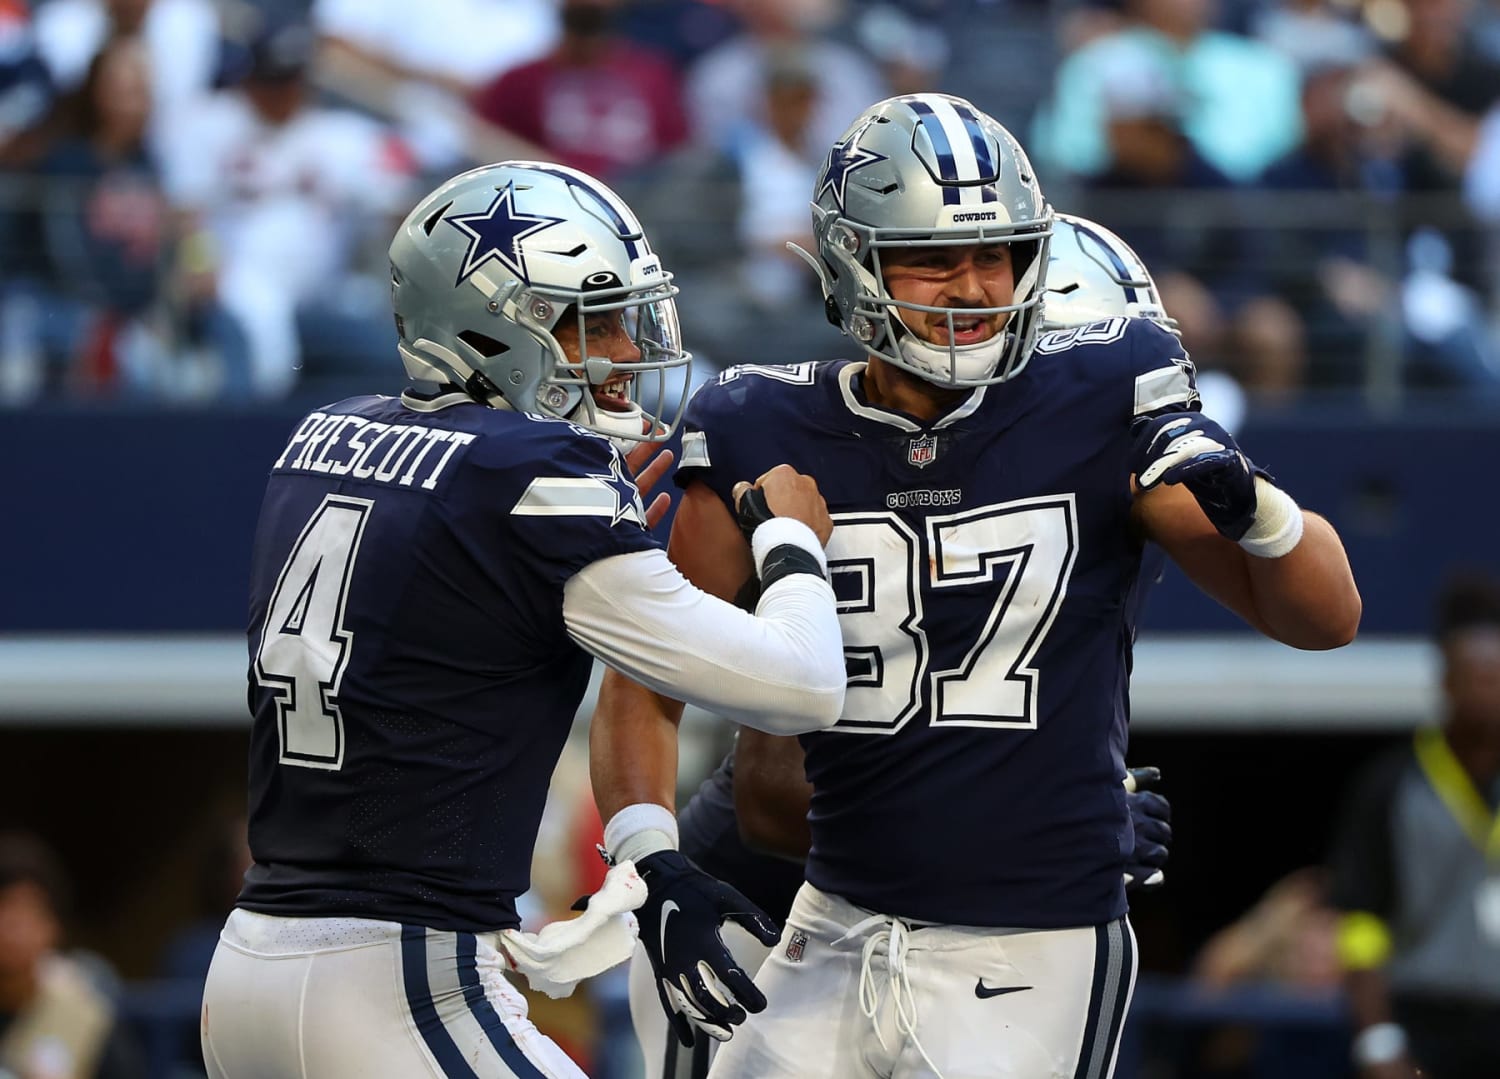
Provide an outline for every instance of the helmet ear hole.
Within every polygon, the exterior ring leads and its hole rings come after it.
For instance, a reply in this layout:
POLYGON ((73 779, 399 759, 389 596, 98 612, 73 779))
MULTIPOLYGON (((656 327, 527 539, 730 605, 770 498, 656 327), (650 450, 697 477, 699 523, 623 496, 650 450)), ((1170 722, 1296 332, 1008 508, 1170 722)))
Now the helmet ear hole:
POLYGON ((423 221, 422 227, 425 234, 431 236, 436 226, 448 210, 454 203, 450 200, 437 209, 423 221))
POLYGON ((477 331, 465 330, 458 333, 457 337, 487 359, 493 358, 509 351, 509 347, 504 343, 477 331))

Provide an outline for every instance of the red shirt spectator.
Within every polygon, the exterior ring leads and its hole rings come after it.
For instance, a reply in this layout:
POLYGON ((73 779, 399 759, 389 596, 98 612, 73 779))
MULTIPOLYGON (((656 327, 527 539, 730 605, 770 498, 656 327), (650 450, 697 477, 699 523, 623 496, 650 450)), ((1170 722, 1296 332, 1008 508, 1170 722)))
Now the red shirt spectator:
POLYGON ((606 5, 570 0, 562 10, 564 34, 558 48, 543 58, 509 70, 477 91, 472 101, 476 113, 484 119, 548 150, 560 162, 604 178, 655 159, 684 140, 687 130, 677 74, 665 58, 612 36, 608 29, 606 5))

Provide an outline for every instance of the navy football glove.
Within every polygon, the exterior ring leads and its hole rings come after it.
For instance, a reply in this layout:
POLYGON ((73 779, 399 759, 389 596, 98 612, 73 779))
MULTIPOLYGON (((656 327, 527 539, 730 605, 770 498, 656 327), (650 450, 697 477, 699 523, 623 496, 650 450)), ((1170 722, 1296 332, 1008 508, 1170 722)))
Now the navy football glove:
POLYGON ((1246 458, 1231 435, 1214 421, 1199 413, 1183 412, 1161 415, 1138 421, 1133 430, 1131 469, 1142 491, 1163 484, 1182 484, 1191 492, 1210 521, 1225 538, 1238 542, 1253 524, 1257 509, 1256 475, 1270 477, 1246 458))
POLYGON ((769 947, 780 938, 775 922, 734 888, 701 871, 676 850, 662 850, 637 860, 635 866, 648 888, 648 898, 636 912, 640 928, 640 940, 651 962, 661 1002, 681 1043, 692 1046, 695 1025, 721 1042, 730 1038, 731 1027, 745 1021, 746 1013, 764 1010, 766 999, 725 946, 718 929, 723 922, 731 919, 769 947))
POLYGON ((1134 850, 1124 872, 1127 890, 1147 890, 1157 888, 1164 883, 1164 867, 1168 859, 1168 846, 1171 840, 1171 808, 1166 798, 1149 789, 1160 781, 1160 770, 1153 767, 1129 769, 1126 783, 1128 808, 1134 833, 1134 850))

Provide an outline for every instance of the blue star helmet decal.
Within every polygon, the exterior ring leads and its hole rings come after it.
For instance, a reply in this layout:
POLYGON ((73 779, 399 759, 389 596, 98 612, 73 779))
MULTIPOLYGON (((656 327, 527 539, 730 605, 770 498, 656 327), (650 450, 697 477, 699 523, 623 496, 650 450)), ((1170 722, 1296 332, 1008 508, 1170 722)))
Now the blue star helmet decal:
POLYGON ((818 201, 824 192, 829 190, 833 191, 840 213, 844 210, 846 192, 849 174, 857 169, 881 161, 888 160, 888 156, 858 147, 858 141, 871 124, 867 122, 849 136, 845 141, 834 145, 814 196, 813 202, 818 201))
POLYGON ((520 241, 533 234, 562 222, 563 218, 524 214, 515 207, 514 183, 506 183, 485 212, 451 215, 443 219, 469 238, 469 246, 455 283, 455 287, 460 284, 489 259, 494 259, 523 282, 530 283, 520 241))

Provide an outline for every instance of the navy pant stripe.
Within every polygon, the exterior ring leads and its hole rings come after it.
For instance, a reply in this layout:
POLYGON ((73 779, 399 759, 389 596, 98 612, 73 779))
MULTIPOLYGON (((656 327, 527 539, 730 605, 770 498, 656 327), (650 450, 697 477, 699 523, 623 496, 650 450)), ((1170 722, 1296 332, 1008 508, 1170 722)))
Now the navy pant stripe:
POLYGON ((478 975, 476 963, 476 940, 473 934, 457 933, 457 961, 459 977, 465 1001, 498 1054, 518 1079, 546 1079, 516 1043, 486 995, 478 975))
POLYGON ((427 966, 426 929, 419 926, 404 925, 402 929, 402 975, 408 1006, 424 1041, 449 1079, 479 1079, 468 1065, 443 1023, 432 1000, 427 966))
POLYGON ((1074 1079, 1107 1079, 1115 1052, 1115 1045, 1121 1031, 1130 993, 1130 977, 1134 962, 1126 922, 1121 919, 1097 927, 1095 964, 1087 1015, 1074 1079))

